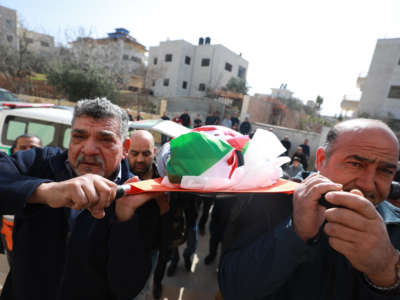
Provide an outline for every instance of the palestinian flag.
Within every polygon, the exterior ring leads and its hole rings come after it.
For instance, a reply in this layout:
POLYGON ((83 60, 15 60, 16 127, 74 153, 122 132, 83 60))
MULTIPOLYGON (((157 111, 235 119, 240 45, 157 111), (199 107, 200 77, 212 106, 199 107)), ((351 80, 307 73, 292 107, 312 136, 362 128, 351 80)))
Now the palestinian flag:
POLYGON ((243 189, 257 187, 262 187, 273 184, 282 174, 280 165, 288 161, 276 160, 277 156, 285 151, 279 140, 274 134, 267 131, 257 131, 252 140, 231 129, 221 126, 204 126, 195 129, 170 141, 169 158, 167 162, 166 169, 168 181, 164 178, 163 184, 180 184, 181 188, 214 189, 230 188, 243 189), (272 156, 265 158, 265 154, 272 156), (272 148, 276 150, 271 152, 272 148))

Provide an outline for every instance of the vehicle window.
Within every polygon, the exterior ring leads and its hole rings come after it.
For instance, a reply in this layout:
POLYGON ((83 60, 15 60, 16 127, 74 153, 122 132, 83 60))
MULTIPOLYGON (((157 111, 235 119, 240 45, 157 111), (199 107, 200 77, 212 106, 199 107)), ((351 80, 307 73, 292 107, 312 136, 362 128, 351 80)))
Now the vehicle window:
POLYGON ((14 140, 19 136, 25 133, 26 125, 26 123, 12 120, 8 124, 8 129, 6 135, 6 139, 9 140, 14 140))
POLYGON ((71 128, 67 128, 64 133, 63 142, 63 148, 68 149, 70 141, 71 128))
POLYGON ((0 91, 0 101, 20 101, 20 99, 15 96, 15 95, 10 92, 6 91, 0 91))
POLYGON ((38 136, 41 139, 43 146, 46 146, 53 142, 55 131, 55 127, 56 126, 39 123, 33 122, 29 122, 28 125, 28 133, 31 134, 38 136))
POLYGON ((13 116, 9 116, 6 118, 1 138, 1 143, 4 145, 12 145, 17 137, 23 134, 27 133, 32 134, 38 136, 42 140, 43 146, 51 145, 56 147, 61 141, 56 140, 56 128, 58 125, 57 123, 26 118, 22 117, 13 116))

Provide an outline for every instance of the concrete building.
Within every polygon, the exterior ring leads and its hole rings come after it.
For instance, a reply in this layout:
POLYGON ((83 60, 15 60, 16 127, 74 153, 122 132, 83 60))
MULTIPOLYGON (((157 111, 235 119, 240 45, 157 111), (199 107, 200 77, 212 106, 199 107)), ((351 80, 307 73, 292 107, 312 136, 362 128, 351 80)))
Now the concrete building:
POLYGON ((17 49, 18 47, 17 28, 17 14, 16 10, 10 9, 6 7, 0 6, 0 45, 10 45, 15 48, 17 49))
POLYGON ((287 88, 287 84, 280 84, 282 85, 278 88, 271 88, 271 96, 272 98, 285 99, 291 99, 293 96, 293 92, 288 89, 287 88))
POLYGON ((143 70, 145 59, 146 48, 136 40, 136 39, 129 35, 129 31, 123 28, 116 28, 116 31, 108 34, 108 37, 104 38, 96 39, 88 37, 78 39, 71 44, 74 51, 79 52, 91 53, 91 57, 97 57, 99 61, 111 68, 118 68, 119 72, 130 76, 129 83, 128 85, 135 90, 142 88, 143 82, 139 73, 144 71, 143 70))
POLYGON ((378 39, 370 67, 366 78, 359 78, 361 91, 362 93, 358 110, 359 115, 366 113, 371 116, 375 116, 385 118, 400 119, 400 38, 392 39, 378 39))
POLYGON ((151 73, 147 81, 146 87, 151 88, 155 96, 174 97, 203 97, 207 95, 208 90, 217 90, 225 86, 232 77, 236 77, 246 80, 248 66, 248 62, 242 56, 235 53, 224 46, 218 44, 212 45, 211 40, 208 36, 207 38, 200 38, 197 46, 183 40, 165 41, 160 43, 160 45, 155 47, 150 47, 149 52, 148 68, 151 73))
POLYGON ((18 32, 20 47, 26 46, 29 51, 42 55, 46 55, 52 52, 55 48, 54 37, 49 35, 39 33, 22 28, 18 28, 18 32))

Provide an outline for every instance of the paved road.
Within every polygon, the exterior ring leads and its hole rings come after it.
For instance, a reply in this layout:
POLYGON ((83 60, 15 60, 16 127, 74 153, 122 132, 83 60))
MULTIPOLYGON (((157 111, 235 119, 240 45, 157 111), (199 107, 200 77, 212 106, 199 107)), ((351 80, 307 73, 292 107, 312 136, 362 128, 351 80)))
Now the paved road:
MULTIPOLYGON (((163 300, 214 300, 218 290, 217 281, 217 270, 216 272, 217 263, 207 266, 204 263, 204 259, 208 251, 208 245, 209 235, 203 236, 199 236, 199 241, 197 253, 193 259, 192 274, 186 271, 183 264, 183 259, 180 260, 176 273, 173 277, 169 277, 165 276, 163 283, 163 294, 161 298, 163 300)), ((6 256, 0 253, 0 286, 2 287, 9 269, 6 256)), ((153 300, 150 290, 146 300, 153 300)), ((179 250, 182 254, 182 249, 179 250)))

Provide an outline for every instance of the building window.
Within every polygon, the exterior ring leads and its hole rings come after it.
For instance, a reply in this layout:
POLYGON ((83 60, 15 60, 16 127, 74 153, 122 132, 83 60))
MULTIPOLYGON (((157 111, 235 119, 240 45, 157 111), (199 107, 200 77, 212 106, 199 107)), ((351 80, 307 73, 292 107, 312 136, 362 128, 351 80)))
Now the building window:
POLYGON ((172 54, 166 54, 165 57, 165 62, 172 62, 172 54))
POLYGON ((189 56, 185 56, 185 64, 190 65, 191 63, 191 58, 189 56))
POLYGON ((133 61, 137 63, 141 63, 141 59, 135 56, 131 56, 131 61, 133 61))
POLYGON ((183 81, 182 86, 183 89, 187 89, 187 81, 183 81))
POLYGON ((154 87, 156 85, 156 81, 154 80, 152 80, 152 86, 154 87))
POLYGON ((231 72, 232 70, 232 65, 229 63, 225 63, 225 70, 231 72))
POLYGON ((204 58, 203 60, 202 58, 201 65, 202 67, 206 67, 210 65, 210 59, 208 58, 204 58))
POLYGON ((163 84, 165 86, 169 86, 169 79, 164 79, 163 84))
POLYGON ((157 57, 156 56, 153 60, 153 64, 156 65, 157 65, 158 61, 157 57))
POLYGON ((44 41, 40 41, 41 46, 46 47, 50 47, 50 44, 48 42, 44 41))
POLYGON ((13 40, 13 36, 9 35, 7 37, 7 41, 10 42, 14 41, 13 40))
POLYGON ((125 54, 123 56, 123 60, 129 60, 129 55, 125 54))
POLYGON ((199 91, 205 91, 206 87, 204 83, 200 83, 199 86, 199 91))
POLYGON ((391 98, 400 99, 400 86, 391 86, 390 89, 388 97, 391 98))
POLYGON ((25 40, 25 41, 27 44, 31 44, 34 43, 34 40, 31 38, 26 37, 25 40))
POLYGON ((246 68, 245 68, 241 66, 239 66, 238 71, 238 77, 242 79, 245 79, 246 73, 246 68))
POLYGON ((12 20, 8 19, 7 18, 6 22, 9 29, 12 29, 13 25, 13 24, 12 20))

